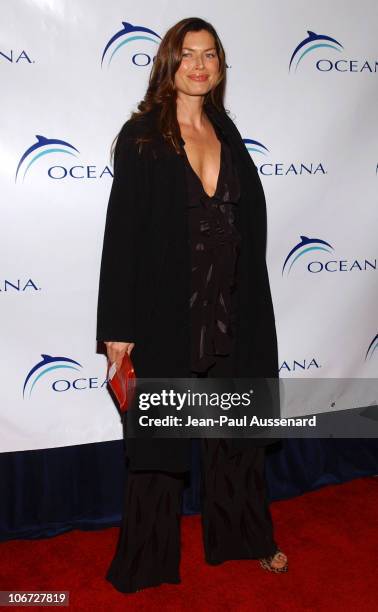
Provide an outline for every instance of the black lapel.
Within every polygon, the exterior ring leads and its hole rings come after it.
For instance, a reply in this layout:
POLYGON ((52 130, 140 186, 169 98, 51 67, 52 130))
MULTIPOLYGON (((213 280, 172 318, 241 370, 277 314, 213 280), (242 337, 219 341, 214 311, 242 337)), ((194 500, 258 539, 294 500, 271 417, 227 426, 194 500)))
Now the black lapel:
POLYGON ((205 108, 207 114, 210 120, 216 124, 226 139, 226 141, 231 134, 230 127, 228 123, 228 119, 225 111, 220 111, 212 104, 208 104, 205 108))

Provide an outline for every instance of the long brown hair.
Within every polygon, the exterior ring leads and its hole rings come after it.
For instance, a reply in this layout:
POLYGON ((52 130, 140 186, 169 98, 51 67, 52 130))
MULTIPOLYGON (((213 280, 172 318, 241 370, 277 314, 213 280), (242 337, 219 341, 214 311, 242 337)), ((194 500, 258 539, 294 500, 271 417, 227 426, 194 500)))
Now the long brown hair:
MULTIPOLYGON (((215 28, 208 22, 198 17, 190 17, 182 20, 171 27, 166 33, 159 46, 157 54, 151 70, 148 87, 144 98, 137 106, 138 110, 131 114, 130 121, 137 121, 150 112, 156 110, 157 114, 156 128, 166 141, 172 145, 178 154, 181 154, 180 141, 181 136, 176 111, 176 102, 177 94, 174 83, 175 74, 181 63, 183 42, 186 34, 190 32, 197 32, 201 30, 206 30, 213 36, 219 61, 219 73, 217 84, 205 95, 204 106, 212 104, 219 110, 224 110, 224 98, 226 79, 226 62, 224 49, 215 28)), ((141 145, 152 140, 154 135, 142 135, 136 139, 137 144, 141 145)), ((113 155, 116 140, 111 147, 113 155)))

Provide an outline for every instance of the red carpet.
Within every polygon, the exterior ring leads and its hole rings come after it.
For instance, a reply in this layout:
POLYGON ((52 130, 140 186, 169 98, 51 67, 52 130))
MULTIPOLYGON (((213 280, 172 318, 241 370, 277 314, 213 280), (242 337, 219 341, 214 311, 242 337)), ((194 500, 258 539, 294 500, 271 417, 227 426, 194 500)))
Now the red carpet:
POLYGON ((181 585, 165 585, 129 595, 119 593, 103 578, 115 547, 118 529, 112 528, 94 532, 72 531, 49 539, 13 541, 1 544, 0 579, 0 590, 70 590, 70 610, 104 610, 111 612, 122 610, 151 610, 162 608, 166 610, 215 611, 303 611, 332 610, 375 612, 378 608, 378 478, 364 478, 341 485, 330 486, 290 500, 273 503, 271 507, 276 529, 276 540, 289 557, 290 565, 288 574, 271 574, 262 570, 255 561, 231 561, 219 566, 207 566, 203 559, 200 522, 200 516, 182 518, 182 540, 181 585))

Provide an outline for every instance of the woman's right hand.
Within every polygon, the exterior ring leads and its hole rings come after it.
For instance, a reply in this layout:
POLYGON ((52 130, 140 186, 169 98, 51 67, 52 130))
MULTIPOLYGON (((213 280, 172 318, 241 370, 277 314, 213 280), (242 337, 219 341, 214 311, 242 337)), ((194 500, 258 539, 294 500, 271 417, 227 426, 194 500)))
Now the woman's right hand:
POLYGON ((105 343, 107 351, 107 355, 111 365, 115 362, 117 371, 120 368, 123 358, 127 350, 130 357, 131 352, 134 348, 135 344, 131 342, 106 341, 105 343))

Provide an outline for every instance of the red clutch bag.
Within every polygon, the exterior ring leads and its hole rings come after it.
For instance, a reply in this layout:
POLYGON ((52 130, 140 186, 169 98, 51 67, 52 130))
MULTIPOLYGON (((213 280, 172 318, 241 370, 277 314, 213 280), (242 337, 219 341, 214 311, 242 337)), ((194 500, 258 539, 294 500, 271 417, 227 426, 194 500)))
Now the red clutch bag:
POLYGON ((119 404, 119 408, 122 413, 126 411, 130 405, 134 396, 136 381, 135 373, 131 359, 128 353, 126 352, 122 361, 121 367, 117 370, 115 364, 109 365, 107 378, 110 386, 119 404))

